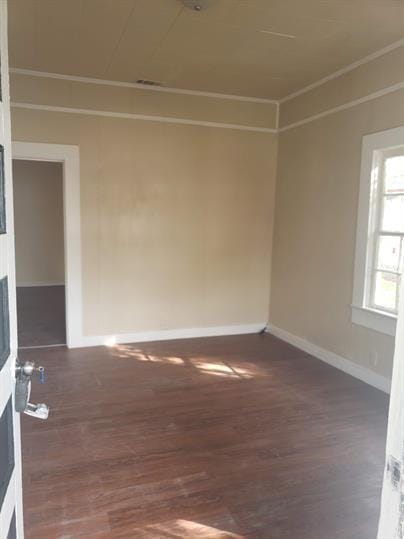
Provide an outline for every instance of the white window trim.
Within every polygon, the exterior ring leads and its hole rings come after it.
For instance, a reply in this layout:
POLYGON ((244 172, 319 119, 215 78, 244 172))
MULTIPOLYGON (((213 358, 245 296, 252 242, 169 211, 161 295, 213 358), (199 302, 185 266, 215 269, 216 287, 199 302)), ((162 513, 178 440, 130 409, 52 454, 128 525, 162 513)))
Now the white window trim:
POLYGON ((371 211, 371 190, 376 181, 375 174, 375 165, 377 161, 374 157, 376 152, 381 150, 390 149, 404 145, 404 126, 362 137, 362 152, 359 199, 354 274, 352 309, 352 322, 382 333, 395 336, 397 319, 396 315, 370 308, 364 303, 371 281, 371 266, 369 262, 373 255, 368 245, 372 245, 371 237, 374 233, 375 222, 372 218, 375 212, 371 211))

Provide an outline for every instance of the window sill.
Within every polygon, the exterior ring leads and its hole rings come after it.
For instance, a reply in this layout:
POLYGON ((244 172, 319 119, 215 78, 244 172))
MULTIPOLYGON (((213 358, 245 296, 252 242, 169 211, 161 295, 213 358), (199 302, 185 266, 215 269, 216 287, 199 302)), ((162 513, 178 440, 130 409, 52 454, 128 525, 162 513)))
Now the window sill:
POLYGON ((397 316, 368 308, 355 305, 352 305, 352 322, 359 325, 364 326, 368 328, 394 337, 396 333, 397 316))

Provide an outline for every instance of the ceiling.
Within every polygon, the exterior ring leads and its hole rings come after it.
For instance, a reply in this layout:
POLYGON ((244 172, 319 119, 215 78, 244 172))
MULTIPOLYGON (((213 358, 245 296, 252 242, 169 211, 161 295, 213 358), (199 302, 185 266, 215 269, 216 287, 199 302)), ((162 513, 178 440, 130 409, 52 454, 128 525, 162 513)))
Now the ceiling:
POLYGON ((57 73, 132 82, 142 78, 161 82, 163 86, 274 99, 279 99, 359 59, 404 37, 404 0, 210 0, 211 5, 208 9, 197 12, 184 7, 180 0, 9 0, 10 66, 57 73))

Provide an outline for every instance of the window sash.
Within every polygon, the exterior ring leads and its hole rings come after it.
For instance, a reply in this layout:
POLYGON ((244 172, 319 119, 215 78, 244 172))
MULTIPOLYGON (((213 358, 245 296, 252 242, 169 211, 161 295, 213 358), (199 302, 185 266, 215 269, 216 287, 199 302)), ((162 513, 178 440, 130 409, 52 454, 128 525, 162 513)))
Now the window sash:
POLYGON ((376 233, 375 251, 375 255, 373 268, 374 270, 383 271, 391 273, 395 273, 401 276, 403 272, 404 260, 404 233, 393 233, 382 231, 376 233), (398 269, 397 271, 386 269, 379 267, 378 262, 378 255, 380 248, 380 239, 383 238, 400 238, 400 243, 398 259, 398 269))
POLYGON ((392 314, 397 314, 398 310, 398 303, 401 285, 400 278, 401 278, 401 274, 383 270, 373 270, 372 287, 372 293, 371 302, 369 307, 373 308, 377 310, 392 314), (386 306, 387 305, 382 305, 376 302, 376 281, 378 273, 395 275, 397 278, 395 295, 394 308, 392 309, 386 306))
POLYGON ((384 215, 386 208, 386 200, 387 198, 391 199, 395 199, 400 198, 404 201, 404 193, 394 194, 388 194, 382 193, 379 199, 378 204, 380 205, 379 218, 379 231, 396 233, 400 234, 404 234, 404 225, 401 225, 401 229, 385 229, 381 227, 383 227, 384 215))
MULTIPOLYGON (((404 231, 388 230, 382 228, 383 214, 386 197, 403 197, 404 193, 386 193, 386 187, 385 164, 387 159, 393 156, 393 151, 385 152, 381 151, 379 155, 378 172, 374 192, 375 200, 373 206, 373 215, 369 216, 373 219, 374 224, 373 233, 373 240, 371 244, 372 255, 370 261, 370 283, 367 296, 367 306, 374 309, 391 314, 397 314, 398 310, 398 301, 400 290, 402 283, 402 271, 397 271, 387 270, 379 267, 378 260, 380 245, 380 238, 388 236, 401 238, 400 246, 399 261, 399 267, 402 268, 404 255, 403 251, 404 239, 404 231), (389 274, 397 276, 395 304, 394 310, 376 303, 376 280, 379 273, 389 274)), ((394 156, 403 155, 402 151, 394 150, 394 156)))

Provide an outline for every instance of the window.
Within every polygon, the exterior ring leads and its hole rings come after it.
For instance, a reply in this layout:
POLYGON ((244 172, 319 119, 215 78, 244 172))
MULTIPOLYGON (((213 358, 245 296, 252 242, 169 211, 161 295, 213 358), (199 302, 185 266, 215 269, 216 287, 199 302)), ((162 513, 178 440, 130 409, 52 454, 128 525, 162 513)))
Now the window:
POLYGON ((352 321, 393 336, 395 331, 399 295, 402 284, 402 275, 404 268, 404 128, 399 128, 363 137, 360 192, 352 311, 352 321))
POLYGON ((394 314, 398 313, 398 300, 403 268, 404 240, 404 147, 397 149, 377 152, 375 157, 378 161, 377 168, 375 203, 370 205, 375 213, 375 226, 374 243, 372 247, 374 252, 372 274, 368 302, 369 307, 394 314))

